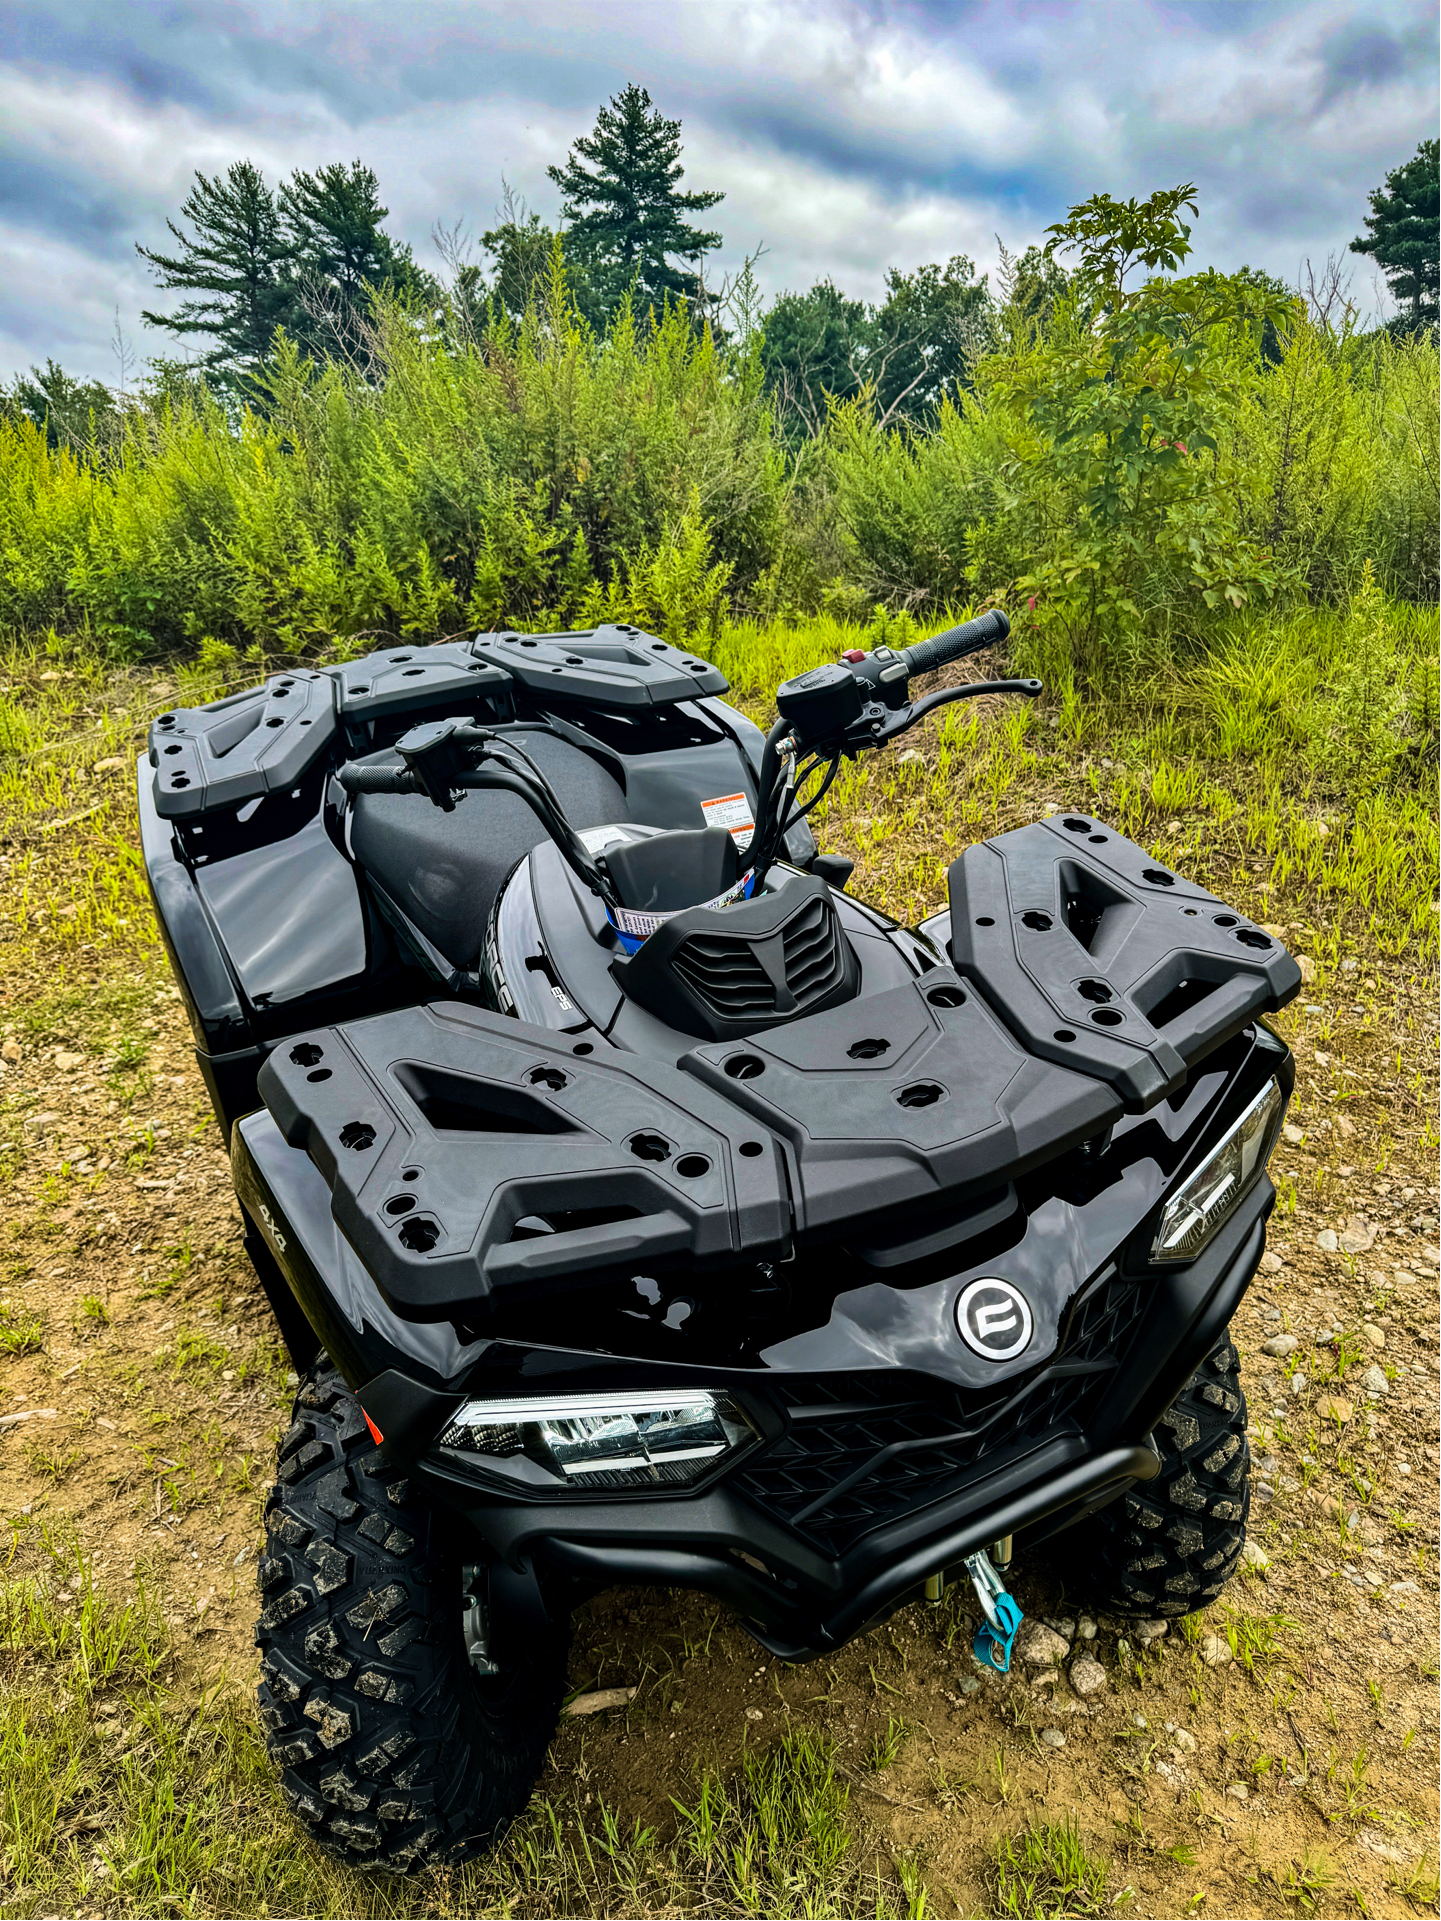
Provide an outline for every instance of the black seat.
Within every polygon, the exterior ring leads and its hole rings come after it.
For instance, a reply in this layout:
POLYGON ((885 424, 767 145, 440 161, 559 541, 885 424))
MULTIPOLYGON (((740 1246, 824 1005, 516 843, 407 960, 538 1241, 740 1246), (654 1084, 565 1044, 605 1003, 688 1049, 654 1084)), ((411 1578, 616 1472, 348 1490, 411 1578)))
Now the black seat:
MULTIPOLYGON (((351 802, 350 846, 355 857, 433 945, 457 968, 476 967, 488 916, 498 889, 516 861, 547 837, 538 819, 520 798, 504 793, 472 791, 448 814, 420 795, 356 795, 351 802)), ((574 828, 585 829, 630 819, 623 787, 590 755, 543 728, 521 733, 518 742, 548 778, 574 828)), ((400 764, 391 751, 366 756, 360 764, 392 766, 400 764)))

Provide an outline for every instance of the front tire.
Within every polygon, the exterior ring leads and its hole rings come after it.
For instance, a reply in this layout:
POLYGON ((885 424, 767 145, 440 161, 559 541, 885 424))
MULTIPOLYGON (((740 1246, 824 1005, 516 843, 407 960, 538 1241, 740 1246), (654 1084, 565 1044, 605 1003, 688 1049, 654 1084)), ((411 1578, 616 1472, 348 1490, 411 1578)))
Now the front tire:
POLYGON ((1165 1619, 1201 1610, 1217 1598, 1239 1564, 1245 1541, 1250 1499, 1250 1456, 1246 1437, 1247 1408, 1240 1382, 1238 1355, 1228 1336, 1207 1358, 1157 1424, 1152 1436, 1163 1460, 1157 1478, 1137 1484, 1065 1537, 1079 1548, 1091 1597, 1105 1612, 1165 1619))
POLYGON ((426 1505, 403 1473, 387 1466, 347 1385, 322 1356, 302 1383, 279 1455, 279 1480, 266 1505, 267 1548, 257 1574, 264 1603, 255 1634, 262 1656, 259 1710, 288 1805, 316 1840, 354 1863, 398 1872, 458 1862, 487 1848, 525 1806, 554 1731, 565 1689, 568 1625, 509 1639, 502 1673, 482 1679, 466 1654, 458 1519, 426 1505))

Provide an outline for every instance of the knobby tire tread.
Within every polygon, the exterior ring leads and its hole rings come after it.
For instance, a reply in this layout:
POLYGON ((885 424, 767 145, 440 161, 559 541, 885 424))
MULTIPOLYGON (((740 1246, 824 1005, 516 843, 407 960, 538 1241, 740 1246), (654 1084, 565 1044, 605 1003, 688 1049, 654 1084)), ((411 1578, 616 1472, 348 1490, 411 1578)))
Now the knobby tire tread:
POLYGON ((565 1688, 568 1627, 537 1633, 511 1648, 501 1677, 480 1681, 470 1664, 463 1641, 458 1519, 421 1501, 404 1473, 386 1465, 351 1391, 323 1357, 300 1384, 290 1429, 279 1446, 279 1477, 266 1505, 267 1546, 257 1572, 263 1608, 255 1631, 262 1669, 258 1704, 268 1749, 291 1811, 319 1842, 357 1864, 396 1872, 454 1863, 484 1851, 524 1808, 556 1725, 565 1688))
POLYGON ((1250 1454, 1246 1436, 1247 1407, 1239 1376, 1239 1356, 1228 1336, 1206 1359, 1155 1427, 1152 1435, 1162 1458, 1161 1472, 1152 1481, 1138 1483, 1084 1524, 1094 1547, 1087 1581, 1094 1600, 1111 1613, 1154 1618, 1176 1617, 1204 1608, 1217 1598, 1237 1568, 1244 1548, 1250 1501, 1250 1454))

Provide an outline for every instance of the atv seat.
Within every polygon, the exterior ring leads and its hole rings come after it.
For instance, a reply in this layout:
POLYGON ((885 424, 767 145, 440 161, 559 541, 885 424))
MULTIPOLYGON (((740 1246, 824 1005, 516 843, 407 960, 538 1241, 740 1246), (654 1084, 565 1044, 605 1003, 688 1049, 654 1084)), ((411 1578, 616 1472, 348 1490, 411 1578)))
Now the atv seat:
MULTIPOLYGON (((477 965, 487 920, 497 892, 515 863, 547 837, 539 819, 520 798, 504 792, 471 792, 447 814, 422 795, 355 795, 351 801, 349 845, 355 858, 434 946, 457 968, 472 969, 477 965)), ((579 830, 629 820, 625 791, 594 757, 541 727, 521 733, 517 742, 550 780, 572 825, 579 830)), ((399 766, 398 758, 389 750, 363 758, 361 765, 399 766)))

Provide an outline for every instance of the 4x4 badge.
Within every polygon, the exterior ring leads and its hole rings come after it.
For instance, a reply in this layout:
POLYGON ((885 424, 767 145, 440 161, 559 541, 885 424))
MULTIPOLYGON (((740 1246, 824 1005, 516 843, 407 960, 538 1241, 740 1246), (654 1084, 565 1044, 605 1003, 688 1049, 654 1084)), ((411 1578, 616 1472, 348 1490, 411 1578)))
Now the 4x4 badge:
POLYGON ((987 1277, 972 1282, 961 1292, 956 1308, 958 1329, 962 1338, 973 1351, 990 1361, 1006 1361, 1021 1353, 1030 1342, 1033 1330, 1032 1314, 1026 1298, 1015 1285, 999 1278, 987 1277))

